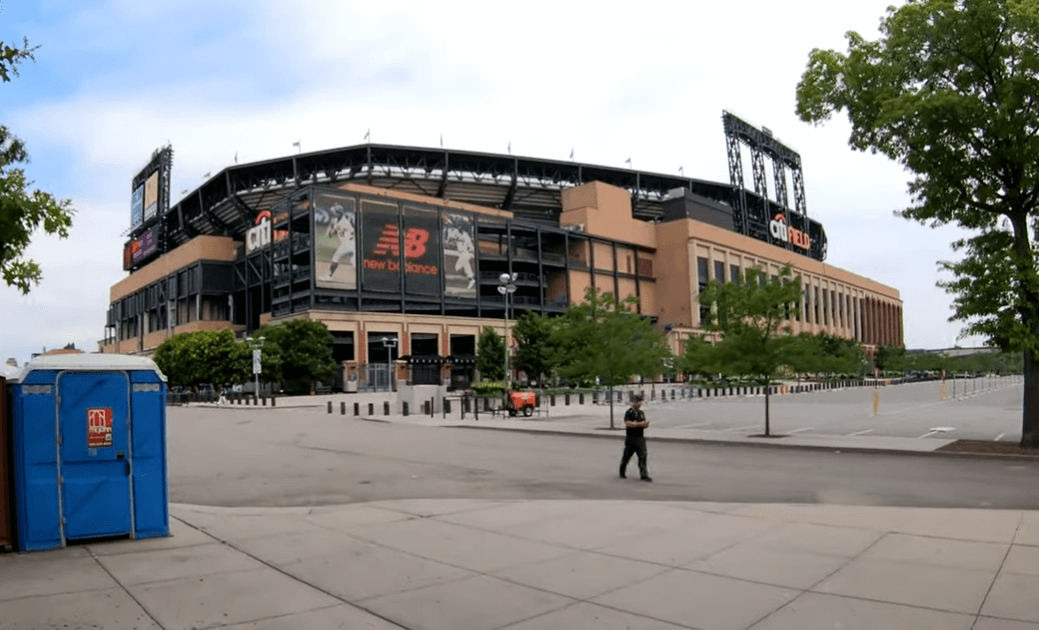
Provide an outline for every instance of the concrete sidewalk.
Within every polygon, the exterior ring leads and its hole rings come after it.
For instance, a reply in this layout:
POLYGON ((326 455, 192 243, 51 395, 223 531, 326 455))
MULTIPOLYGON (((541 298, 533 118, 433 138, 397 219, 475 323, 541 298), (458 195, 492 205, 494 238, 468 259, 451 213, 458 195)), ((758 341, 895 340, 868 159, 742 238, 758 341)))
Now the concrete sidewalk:
POLYGON ((176 505, 172 538, 91 544, 50 552, 0 556, 0 630, 103 628, 107 630, 220 628, 272 630, 341 628, 459 630, 591 628, 655 630, 690 628, 705 630, 831 629, 1039 630, 1039 512, 896 508, 851 506, 569 501, 412 500, 320 508, 236 509, 176 505))

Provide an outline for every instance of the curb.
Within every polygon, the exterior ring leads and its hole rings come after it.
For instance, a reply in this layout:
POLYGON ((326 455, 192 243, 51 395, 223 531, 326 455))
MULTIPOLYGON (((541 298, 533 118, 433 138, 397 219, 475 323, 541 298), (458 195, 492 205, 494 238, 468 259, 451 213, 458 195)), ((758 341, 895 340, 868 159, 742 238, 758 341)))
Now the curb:
MULTIPOLYGON (((660 443, 680 443, 738 447, 793 449, 821 451, 829 451, 837 453, 874 454, 913 456, 947 457, 952 458, 961 457, 990 459, 1008 461, 1039 461, 1039 455, 1033 456, 1025 455, 942 451, 938 450, 923 451, 870 447, 785 444, 779 441, 741 442, 695 438, 654 437, 650 441, 660 443)), ((454 428, 501 431, 575 437, 587 437, 601 439, 616 439, 618 435, 589 433, 581 433, 561 431, 466 425, 440 425, 446 428, 454 428)))

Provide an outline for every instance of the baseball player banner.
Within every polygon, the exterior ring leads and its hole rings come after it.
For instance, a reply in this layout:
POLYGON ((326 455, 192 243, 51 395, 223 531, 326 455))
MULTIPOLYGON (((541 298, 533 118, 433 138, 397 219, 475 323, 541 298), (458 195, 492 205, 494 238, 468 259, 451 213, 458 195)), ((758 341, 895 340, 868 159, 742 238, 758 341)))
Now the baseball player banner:
POLYGON ((443 248, 444 256, 443 267, 445 292, 445 296, 475 299, 477 295, 475 248, 475 228, 473 218, 468 215, 457 213, 443 212, 443 248))
POLYGON ((399 211, 396 204, 390 204, 364 199, 362 203, 362 242, 361 255, 362 281, 364 290, 397 293, 401 292, 401 236, 399 222, 399 211))
POLYGON ((404 207, 403 257, 405 269, 405 291, 409 294, 439 297, 441 289, 440 273, 441 261, 439 253, 440 231, 436 210, 404 207))
POLYGON ((356 290, 358 281, 356 228, 357 224, 356 202, 353 196, 322 193, 315 196, 313 216, 314 220, 315 250, 315 284, 318 288, 356 290))

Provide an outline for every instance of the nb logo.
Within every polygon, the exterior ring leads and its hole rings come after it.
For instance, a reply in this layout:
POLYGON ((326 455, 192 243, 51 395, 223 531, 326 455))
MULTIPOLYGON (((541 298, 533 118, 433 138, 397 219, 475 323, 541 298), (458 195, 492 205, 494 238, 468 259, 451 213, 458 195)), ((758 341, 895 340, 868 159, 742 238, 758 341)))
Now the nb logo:
MULTIPOLYGON (((419 258, 425 255, 427 251, 427 243, 430 237, 429 232, 424 229, 412 227, 405 232, 404 245, 405 258, 419 258)), ((384 255, 389 254, 396 256, 400 256, 399 243, 399 231, 396 225, 387 224, 384 228, 372 255, 384 255)))

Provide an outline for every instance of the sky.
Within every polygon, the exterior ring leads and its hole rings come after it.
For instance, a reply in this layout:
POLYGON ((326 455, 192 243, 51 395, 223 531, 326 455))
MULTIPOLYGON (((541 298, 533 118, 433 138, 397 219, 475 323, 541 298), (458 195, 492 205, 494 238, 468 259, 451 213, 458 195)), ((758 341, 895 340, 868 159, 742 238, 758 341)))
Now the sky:
POLYGON ((903 298, 905 341, 909 349, 981 345, 977 338, 958 339, 962 325, 950 322, 952 297, 934 284, 942 277, 936 262, 956 258, 948 244, 965 234, 953 226, 934 229, 896 217, 893 212, 908 205, 906 171, 886 158, 849 149, 847 119, 839 116, 820 127, 800 122, 795 113, 795 89, 813 47, 846 50, 845 33, 853 30, 872 40, 890 0, 693 1, 492 3, 488 2, 383 3, 328 0, 164 0, 0 0, 0 41, 10 45, 28 37, 37 61, 21 65, 19 77, 0 85, 0 120, 26 143, 32 162, 24 168, 35 187, 71 200, 76 213, 68 240, 37 234, 27 254, 43 266, 43 281, 25 297, 11 287, 0 287, 0 357, 26 361, 32 353, 68 345, 95 352, 102 338, 111 285, 123 278, 122 250, 130 223, 131 180, 159 146, 173 146, 172 203, 227 166, 294 154, 297 140, 304 152, 362 144, 369 129, 371 142, 432 148, 479 151, 566 160, 623 168, 672 174, 719 182, 729 181, 721 114, 726 109, 772 133, 801 155, 808 214, 823 223, 830 244, 826 263, 897 288, 903 298))

